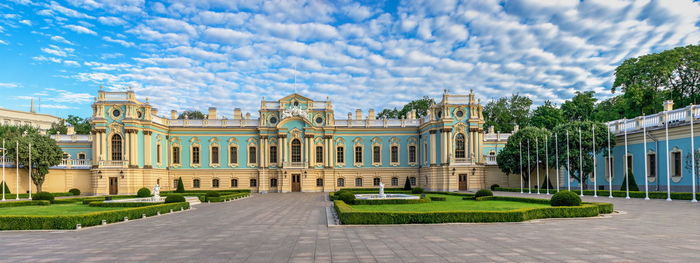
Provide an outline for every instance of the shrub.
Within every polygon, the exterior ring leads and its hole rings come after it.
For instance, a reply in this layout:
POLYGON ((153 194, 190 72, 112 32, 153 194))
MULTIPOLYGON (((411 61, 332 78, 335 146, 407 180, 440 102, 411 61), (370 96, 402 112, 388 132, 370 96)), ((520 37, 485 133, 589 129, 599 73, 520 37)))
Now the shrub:
POLYGON ((32 200, 46 200, 52 202, 53 202, 55 198, 51 193, 47 192, 38 192, 32 196, 32 200))
POLYGON ((2 182, 2 187, 6 188, 5 189, 5 194, 9 194, 11 193, 10 190, 5 181, 2 182))
POLYGON ((16 201, 0 202, 0 208, 5 207, 29 206, 48 205, 52 204, 48 201, 44 200, 33 200, 29 201, 16 201))
POLYGON ((421 194, 425 191, 423 189, 419 187, 414 187, 416 188, 411 189, 411 193, 414 194, 421 194))
POLYGON ((476 198, 487 196, 493 196, 493 192, 491 190, 487 189, 481 189, 476 192, 475 197, 476 198))
POLYGON ((409 177, 406 177, 406 180, 404 185, 403 190, 412 190, 412 187, 410 182, 409 177))
POLYGON ((354 194, 350 192, 343 192, 335 198, 337 199, 335 200, 341 200, 346 203, 349 204, 353 204, 355 200, 356 199, 354 194))
POLYGON ((171 203, 186 202, 186 200, 184 196, 176 194, 172 194, 174 195, 168 195, 165 200, 165 203, 171 203))
POLYGON ((216 191, 211 191, 213 192, 207 192, 205 196, 208 197, 220 197, 221 195, 220 193, 216 191))
POLYGON ((161 203, 140 202, 110 202, 98 201, 94 201, 90 203, 89 202, 89 206, 94 207, 140 207, 158 205, 161 203))
POLYGON ((562 191, 553 195, 551 199, 550 200, 550 204, 553 206, 577 206, 581 205, 581 199, 576 193, 569 191, 562 191))
POLYGON ((179 177, 176 190, 174 191, 177 193, 185 193, 184 183, 183 182, 181 177, 179 177))
MULTIPOLYGON (((630 170, 628 170, 628 174, 627 177, 629 177, 629 190, 632 191, 639 191, 639 188, 636 182, 633 172, 630 170)), ((626 178, 623 173, 623 179, 622 183, 620 187, 620 191, 626 191, 627 189, 627 181, 626 183, 627 178, 626 178)))
POLYGON ((81 191, 80 190, 76 188, 73 188, 68 191, 69 192, 74 195, 77 196, 81 194, 81 191))
POLYGON ((434 196, 429 198, 431 199, 429 200, 434 201, 446 201, 446 197, 440 197, 434 196))
POLYGON ((149 189, 144 187, 142 188, 140 188, 137 192, 137 196, 140 197, 150 197, 151 195, 151 193, 149 189))
POLYGON ((493 191, 497 190, 495 189, 499 187, 501 187, 497 184, 493 184, 490 186, 490 190, 493 191))
POLYGON ((431 198, 428 198, 424 196, 423 196, 419 199, 393 199, 375 200, 357 199, 353 201, 353 205, 376 205, 397 204, 412 204, 427 203, 431 202, 431 198))

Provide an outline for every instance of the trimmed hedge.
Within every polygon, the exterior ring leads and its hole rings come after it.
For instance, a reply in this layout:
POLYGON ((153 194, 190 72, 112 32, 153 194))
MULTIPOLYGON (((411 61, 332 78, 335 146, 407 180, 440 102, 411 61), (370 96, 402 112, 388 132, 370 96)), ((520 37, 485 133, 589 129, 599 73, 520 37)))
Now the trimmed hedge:
POLYGON ((233 193, 235 194, 222 195, 219 197, 207 197, 207 200, 210 202, 222 202, 237 199, 249 196, 251 194, 247 193, 233 193))
POLYGON ((180 195, 172 194, 174 195, 170 195, 165 198, 165 203, 173 203, 186 202, 186 200, 184 196, 180 195))
POLYGON ((162 203, 139 202, 109 202, 99 201, 95 201, 90 203, 89 202, 89 206, 96 207, 140 207, 158 205, 162 203))
POLYGON ((371 200, 355 199, 353 203, 353 205, 374 205, 397 204, 409 204, 428 203, 434 200, 435 199, 431 200, 431 198, 426 197, 422 197, 418 199, 395 199, 375 200, 371 200))
MULTIPOLYGON (((58 197, 73 196, 73 194, 69 192, 54 192, 56 193, 51 193, 54 197, 58 197)), ((20 195, 19 193, 19 198, 24 199, 28 198, 28 193, 21 193, 20 195)), ((7 199, 11 199, 16 197, 16 194, 7 194, 6 192, 6 197, 7 199)), ((32 196, 33 198, 36 193, 34 192, 32 192, 32 196)), ((1 197, 1 193, 0 191, 0 195, 1 197)))
POLYGON ((416 187, 412 189, 411 192, 413 194, 422 194, 424 191, 424 189, 419 187, 416 187))
POLYGON ((11 207, 26 206, 41 205, 45 206, 51 204, 51 202, 46 200, 32 200, 28 201, 16 201, 0 202, 0 208, 5 207, 11 207))
POLYGON ((68 192, 76 196, 80 195, 81 193, 81 191, 80 190, 76 188, 73 188, 68 191, 68 192))
POLYGON ((553 206, 579 206, 582 202, 580 197, 575 193, 568 191, 560 191, 553 195, 550 200, 550 204, 553 206))
POLYGON ((435 197, 430 197, 428 198, 432 201, 446 201, 446 197, 437 197, 433 196, 435 197))
POLYGON ((0 216, 0 230, 22 230, 45 229, 75 229, 77 224, 81 224, 82 227, 98 225, 104 220, 109 223, 123 221, 124 217, 131 219, 141 218, 144 213, 147 216, 152 216, 158 213, 167 213, 171 210, 189 209, 189 203, 184 202, 179 203, 161 204, 142 207, 127 208, 119 210, 89 213, 80 215, 50 216, 0 216))
POLYGON ((32 196, 32 200, 46 200, 52 202, 53 202, 55 198, 51 193, 47 192, 38 192, 32 196))
MULTIPOLYGON (((692 193, 688 192, 671 192, 671 198, 677 200, 692 200, 692 193)), ((655 192, 649 191, 649 198, 654 199, 667 199, 667 192, 655 192)), ((629 194, 631 198, 645 198, 645 191, 630 191, 629 194)), ((496 191, 513 192, 520 192, 520 188, 496 188, 496 191)), ((614 190, 612 192, 614 197, 626 197, 626 191, 614 190)), ((609 190, 597 190, 598 196, 609 196, 609 190)), ((583 193, 587 196, 594 196, 594 190, 584 190, 583 193)), ((580 190, 576 189, 577 190, 573 189, 570 191, 575 193, 580 194, 580 190)), ((555 193, 558 191, 555 189, 550 189, 550 193, 555 193)), ((696 199, 700 199, 700 193, 696 193, 696 199)), ((527 191, 527 188, 524 188, 524 191, 527 191)), ((565 191, 565 189, 561 189, 560 191, 565 191)))

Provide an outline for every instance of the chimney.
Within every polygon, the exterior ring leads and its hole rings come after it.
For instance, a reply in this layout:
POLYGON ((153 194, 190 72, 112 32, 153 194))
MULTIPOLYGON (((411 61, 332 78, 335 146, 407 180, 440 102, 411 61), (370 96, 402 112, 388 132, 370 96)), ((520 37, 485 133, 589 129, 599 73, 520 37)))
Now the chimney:
POLYGON ((663 107, 664 111, 669 111, 673 110, 673 106, 674 104, 673 100, 666 100, 665 102, 664 100, 663 107))
POLYGON ((245 114, 245 119, 250 120, 251 118, 251 112, 250 114, 249 112, 245 114))
POLYGON ((356 109, 355 114, 355 119, 358 120, 362 120, 363 114, 362 115, 362 110, 360 109, 356 109))
POLYGON ((75 134, 75 130, 74 126, 70 125, 68 125, 67 128, 67 133, 65 134, 69 135, 73 135, 75 134))
POLYGON ((177 116, 177 111, 173 110, 171 110, 171 119, 177 119, 178 115, 177 116))
POLYGON ((374 120, 376 119, 375 114, 375 110, 373 109, 369 109, 368 114, 368 120, 374 120))
POLYGON ((239 120, 242 119, 242 115, 241 110, 240 108, 235 108, 234 111, 233 119, 235 120, 239 120))
POLYGON ((209 107, 208 112, 208 119, 217 119, 217 111, 215 107, 209 107))

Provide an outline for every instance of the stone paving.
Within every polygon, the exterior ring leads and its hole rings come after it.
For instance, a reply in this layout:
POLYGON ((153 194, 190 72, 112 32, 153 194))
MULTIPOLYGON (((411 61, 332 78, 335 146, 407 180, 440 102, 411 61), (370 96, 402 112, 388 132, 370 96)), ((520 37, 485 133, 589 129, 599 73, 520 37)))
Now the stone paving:
MULTIPOLYGON (((605 218, 573 219, 553 219, 521 223, 415 225, 360 226, 326 227, 325 207, 330 204, 322 193, 287 193, 258 195, 234 202, 198 205, 190 211, 99 227, 86 228, 79 231, 62 231, 0 232, 0 262, 453 262, 700 262, 700 203, 692 204, 688 201, 630 200, 586 197, 585 200, 612 201, 621 214, 605 218)), ((517 193, 496 193, 500 195, 521 195, 517 193)), ((545 194, 526 196, 546 198, 545 194)))

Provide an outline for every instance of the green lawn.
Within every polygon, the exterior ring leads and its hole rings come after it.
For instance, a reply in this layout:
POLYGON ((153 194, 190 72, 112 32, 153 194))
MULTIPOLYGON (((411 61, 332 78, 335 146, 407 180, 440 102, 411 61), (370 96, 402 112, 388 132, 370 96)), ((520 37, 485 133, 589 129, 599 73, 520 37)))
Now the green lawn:
POLYGON ((352 205, 352 210, 357 211, 386 212, 422 212, 445 211, 504 211, 525 208, 534 208, 549 207, 549 205, 510 201, 496 201, 492 200, 484 201, 462 200, 462 196, 445 195, 435 194, 429 194, 426 196, 435 196, 446 197, 446 201, 433 201, 429 203, 411 204, 374 205, 352 205))
POLYGON ((30 206, 8 207, 0 208, 0 216, 3 215, 72 215, 89 213, 124 209, 129 207, 91 207, 87 205, 83 205, 82 203, 75 203, 71 204, 54 204, 46 206, 30 206))

